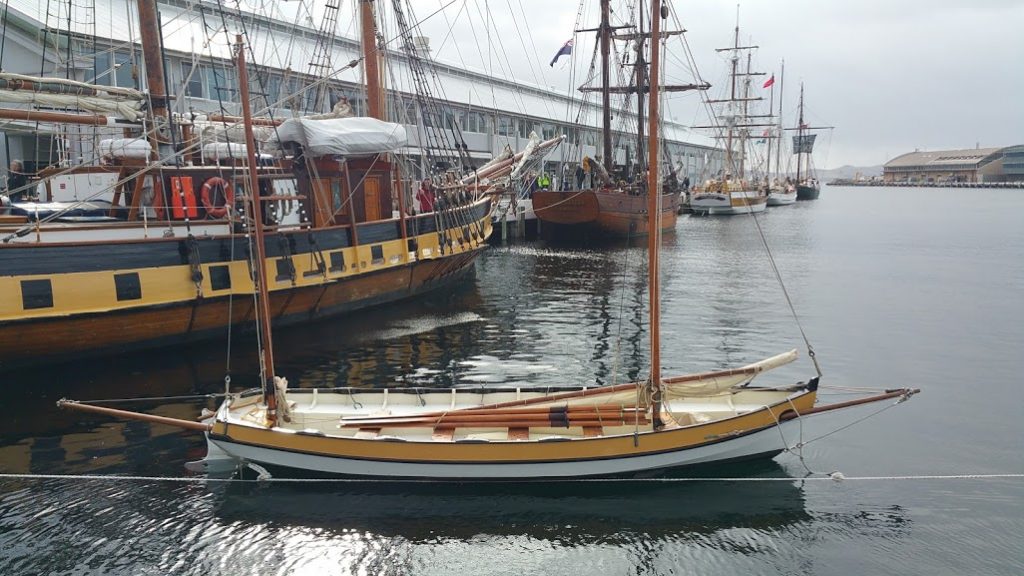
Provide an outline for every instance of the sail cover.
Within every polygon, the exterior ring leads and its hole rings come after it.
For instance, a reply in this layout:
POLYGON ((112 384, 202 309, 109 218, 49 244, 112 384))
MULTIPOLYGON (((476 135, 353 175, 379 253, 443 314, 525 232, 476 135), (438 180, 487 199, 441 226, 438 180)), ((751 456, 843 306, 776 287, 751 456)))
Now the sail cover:
POLYGON ((307 118, 289 119, 277 128, 278 139, 282 144, 297 143, 303 147, 306 155, 315 157, 332 155, 349 156, 361 156, 394 151, 408 144, 407 134, 403 125, 383 121, 366 117, 351 117, 316 120, 307 118))
POLYGON ((809 134, 807 135, 799 135, 793 137, 793 152, 796 154, 805 153, 809 154, 813 152, 813 148, 816 137, 816 134, 809 134))

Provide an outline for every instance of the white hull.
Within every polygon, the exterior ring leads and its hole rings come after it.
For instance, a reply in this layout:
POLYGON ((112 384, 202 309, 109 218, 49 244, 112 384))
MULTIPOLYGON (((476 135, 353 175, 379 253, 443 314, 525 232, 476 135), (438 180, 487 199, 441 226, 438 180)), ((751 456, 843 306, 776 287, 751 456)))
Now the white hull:
POLYGON ((779 193, 773 192, 768 195, 767 200, 767 206, 777 206, 793 204, 797 201, 797 195, 796 191, 789 193, 779 193))
POLYGON ((693 195, 690 204, 691 210, 695 213, 713 215, 736 215, 763 212, 766 206, 766 198, 758 191, 732 191, 728 192, 700 192, 693 195))
POLYGON ((522 214, 524 221, 529 221, 536 220, 536 215, 534 211, 532 199, 528 198, 518 198, 513 204, 507 196, 503 196, 499 201, 493 213, 493 217, 492 221, 496 224, 503 220, 509 223, 514 223, 518 221, 520 214, 522 214))
MULTIPOLYGON (((447 480, 515 480, 549 478, 580 478, 598 476, 626 475, 695 465, 773 456, 785 449, 779 427, 774 425, 759 431, 709 444, 666 453, 639 456, 552 463, 426 463, 394 462, 321 456, 248 445, 207 438, 212 459, 227 457, 235 460, 335 475, 409 479, 424 478, 447 480)), ((798 425, 794 420, 781 424, 783 434, 798 425)))

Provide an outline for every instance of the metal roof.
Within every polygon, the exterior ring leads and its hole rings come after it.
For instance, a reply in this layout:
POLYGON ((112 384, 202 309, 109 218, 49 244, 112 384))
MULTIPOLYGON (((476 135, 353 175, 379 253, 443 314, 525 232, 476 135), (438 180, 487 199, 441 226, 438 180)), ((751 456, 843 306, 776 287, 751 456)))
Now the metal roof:
POLYGON ((938 151, 914 152, 901 155, 891 160, 884 165, 885 168, 901 168, 942 169, 948 166, 955 166, 972 165, 978 167, 999 157, 1004 148, 998 147, 994 148, 982 148, 938 151))
MULTIPOLYGON (((165 50, 186 54, 197 54, 201 57, 230 60, 232 56, 230 45, 237 31, 246 30, 249 36, 253 59, 260 65, 306 73, 314 57, 317 33, 314 29, 250 13, 228 12, 216 4, 200 1, 158 0, 165 50)), ((436 67, 438 84, 443 92, 434 95, 453 103, 564 123, 600 127, 600 108, 596 105, 587 103, 580 112, 581 101, 576 98, 514 79, 510 79, 466 69, 460 65, 439 61, 436 67)), ((68 18, 67 7, 53 8, 58 3, 35 0, 8 0, 9 7, 34 20, 42 30, 46 22, 59 23, 62 30, 67 29, 70 19, 72 32, 87 37, 94 35, 118 43, 131 43, 138 33, 135 2, 126 0, 95 0, 95 23, 84 22, 79 18, 68 18), (63 10, 63 14, 55 14, 53 10, 63 10)), ((388 88, 413 94, 412 74, 404 57, 390 53, 386 82, 388 88)), ((667 140, 714 148, 714 140, 682 125, 665 121, 663 137, 667 140)), ((335 36, 330 60, 336 70, 361 56, 357 39, 335 36)), ((333 75, 333 79, 362 86, 362 69, 357 65, 333 75)), ((616 111, 618 117, 635 117, 632 111, 616 111)))

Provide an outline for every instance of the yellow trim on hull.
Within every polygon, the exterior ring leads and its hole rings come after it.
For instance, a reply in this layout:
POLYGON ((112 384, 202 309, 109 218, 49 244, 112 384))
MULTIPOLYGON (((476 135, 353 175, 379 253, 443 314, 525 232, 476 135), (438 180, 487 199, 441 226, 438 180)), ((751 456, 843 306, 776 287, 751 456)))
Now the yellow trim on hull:
MULTIPOLYGON (((451 441, 397 441, 303 434, 281 429, 269 429, 217 420, 211 433, 233 442, 273 449, 330 457, 413 463, 536 463, 631 457, 682 450, 730 438, 775 425, 782 414, 793 409, 802 412, 814 406, 816 391, 808 391, 787 401, 780 402, 764 409, 717 421, 655 431, 648 426, 642 427, 638 436, 631 433, 591 438, 575 438, 565 441, 497 441, 474 443, 451 441)), ((552 429, 552 436, 563 433, 566 429, 552 429)))

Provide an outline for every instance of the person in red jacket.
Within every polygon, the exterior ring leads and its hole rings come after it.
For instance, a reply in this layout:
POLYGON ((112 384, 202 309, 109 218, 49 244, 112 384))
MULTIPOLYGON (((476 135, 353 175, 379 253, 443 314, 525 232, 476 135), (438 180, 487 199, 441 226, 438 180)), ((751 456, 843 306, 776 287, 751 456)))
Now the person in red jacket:
POLYGON ((421 183, 421 185, 416 194, 416 198, 419 205, 419 212, 424 213, 434 211, 435 193, 430 178, 425 178, 421 183))

